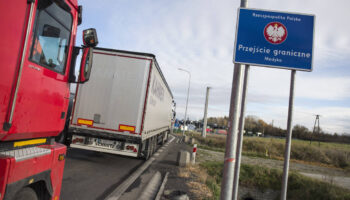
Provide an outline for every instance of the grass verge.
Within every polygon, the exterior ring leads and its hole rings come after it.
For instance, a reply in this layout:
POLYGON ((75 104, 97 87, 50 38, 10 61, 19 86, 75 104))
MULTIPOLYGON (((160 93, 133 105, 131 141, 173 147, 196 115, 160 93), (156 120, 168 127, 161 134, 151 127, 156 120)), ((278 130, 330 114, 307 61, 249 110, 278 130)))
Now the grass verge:
MULTIPOLYGON (((316 199, 320 200, 327 199, 343 200, 350 199, 350 191, 325 182, 320 181, 308 178, 297 173, 293 172, 289 174, 288 193, 287 199, 291 200, 308 199, 312 200, 316 199)), ((262 192, 268 189, 271 189, 279 192, 281 188, 282 170, 273 169, 257 166, 242 164, 240 175, 240 186, 244 186, 250 188, 256 188, 262 192)), ((220 193, 220 189, 223 167, 223 162, 204 162, 200 164, 201 168, 205 169, 208 175, 206 181, 208 188, 212 191, 213 195, 211 199, 219 199, 220 193)), ((280 198, 277 195, 276 199, 280 198)))
MULTIPOLYGON (((319 145, 317 141, 310 145, 308 141, 296 140, 292 140, 291 159, 293 160, 305 162, 309 164, 314 164, 324 166, 331 166, 344 169, 350 172, 350 145, 346 144, 327 143, 323 142, 319 145)), ((285 141, 284 139, 272 138, 244 137, 243 144, 243 155, 251 156, 274 159, 283 159, 284 153, 285 141)), ((218 135, 209 135, 205 138, 202 138, 200 134, 196 133, 189 134, 196 139, 200 148, 217 151, 224 152, 226 141, 226 136, 218 135)))

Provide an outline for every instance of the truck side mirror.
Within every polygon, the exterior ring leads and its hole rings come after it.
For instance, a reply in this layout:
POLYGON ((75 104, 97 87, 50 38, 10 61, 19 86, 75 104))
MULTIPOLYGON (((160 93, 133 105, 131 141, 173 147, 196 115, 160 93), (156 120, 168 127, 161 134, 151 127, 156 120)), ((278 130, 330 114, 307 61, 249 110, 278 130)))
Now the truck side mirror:
POLYGON ((89 80, 90 76, 93 59, 93 48, 91 47, 89 48, 85 48, 83 49, 83 53, 81 63, 79 79, 79 83, 83 83, 89 80))
POLYGON ((85 46, 89 47, 93 47, 97 46, 98 42, 97 34, 96 29, 92 28, 88 29, 87 29, 83 31, 83 42, 85 46))

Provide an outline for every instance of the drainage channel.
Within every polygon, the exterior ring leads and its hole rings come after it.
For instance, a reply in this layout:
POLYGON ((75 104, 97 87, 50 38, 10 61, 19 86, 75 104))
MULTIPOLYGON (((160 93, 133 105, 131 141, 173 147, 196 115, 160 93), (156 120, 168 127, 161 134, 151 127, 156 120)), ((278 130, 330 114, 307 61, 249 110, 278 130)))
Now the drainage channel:
POLYGON ((161 151, 162 153, 164 149, 164 147, 166 147, 171 143, 172 143, 175 138, 176 137, 172 137, 163 147, 159 148, 157 152, 148 160, 142 165, 133 173, 122 183, 109 195, 104 199, 107 200, 118 200, 124 193, 135 181, 156 159, 156 157, 160 155, 161 151))

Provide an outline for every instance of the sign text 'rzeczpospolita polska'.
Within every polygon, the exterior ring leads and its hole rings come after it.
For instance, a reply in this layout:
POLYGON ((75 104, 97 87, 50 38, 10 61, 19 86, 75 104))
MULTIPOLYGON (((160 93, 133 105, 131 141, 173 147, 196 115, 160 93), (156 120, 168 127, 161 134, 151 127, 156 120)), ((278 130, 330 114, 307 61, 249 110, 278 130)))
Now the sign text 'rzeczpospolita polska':
POLYGON ((235 46, 234 62, 238 63, 264 66, 280 68, 292 69, 308 71, 312 70, 313 47, 314 27, 314 16, 310 15, 305 15, 258 10, 239 8, 239 19, 237 27, 236 43, 235 46))

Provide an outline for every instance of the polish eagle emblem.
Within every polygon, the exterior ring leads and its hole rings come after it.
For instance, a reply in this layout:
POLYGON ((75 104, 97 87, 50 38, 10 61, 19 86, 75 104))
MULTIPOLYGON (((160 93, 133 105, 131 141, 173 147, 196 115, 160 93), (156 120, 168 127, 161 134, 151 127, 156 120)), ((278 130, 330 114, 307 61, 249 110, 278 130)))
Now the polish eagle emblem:
POLYGON ((271 22, 265 26, 264 33, 265 39, 269 42, 273 44, 280 44, 284 42, 286 40, 287 36, 287 30, 285 26, 282 23, 278 22, 271 22))

